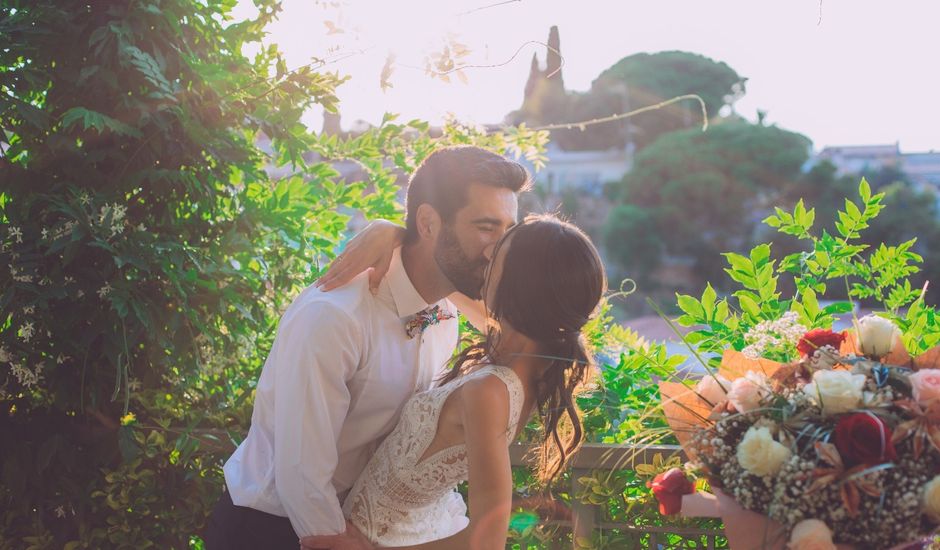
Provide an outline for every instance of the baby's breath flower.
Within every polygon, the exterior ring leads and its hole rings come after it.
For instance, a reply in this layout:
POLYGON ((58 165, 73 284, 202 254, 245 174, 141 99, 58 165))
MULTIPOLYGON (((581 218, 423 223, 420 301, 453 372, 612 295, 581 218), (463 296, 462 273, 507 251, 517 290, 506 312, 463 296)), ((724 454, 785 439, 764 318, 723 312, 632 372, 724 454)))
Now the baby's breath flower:
POLYGON ((792 311, 784 314, 778 319, 762 321, 748 331, 745 335, 745 341, 749 344, 742 350, 743 354, 752 359, 758 359, 771 350, 787 346, 796 346, 800 339, 807 331, 806 327, 798 323, 799 317, 797 313, 792 311))

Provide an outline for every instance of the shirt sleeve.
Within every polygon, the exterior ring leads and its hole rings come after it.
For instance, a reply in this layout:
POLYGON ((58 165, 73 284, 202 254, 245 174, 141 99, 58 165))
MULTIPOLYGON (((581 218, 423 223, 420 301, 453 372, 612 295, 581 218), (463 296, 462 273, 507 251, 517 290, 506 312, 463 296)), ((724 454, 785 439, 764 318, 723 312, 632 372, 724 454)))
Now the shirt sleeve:
POLYGON ((298 536, 337 534, 345 531, 345 521, 332 481, 338 460, 337 443, 349 408, 350 394, 347 384, 358 368, 363 342, 361 329, 347 313, 329 303, 313 302, 304 305, 282 319, 275 345, 277 352, 274 455, 275 483, 278 496, 298 536))

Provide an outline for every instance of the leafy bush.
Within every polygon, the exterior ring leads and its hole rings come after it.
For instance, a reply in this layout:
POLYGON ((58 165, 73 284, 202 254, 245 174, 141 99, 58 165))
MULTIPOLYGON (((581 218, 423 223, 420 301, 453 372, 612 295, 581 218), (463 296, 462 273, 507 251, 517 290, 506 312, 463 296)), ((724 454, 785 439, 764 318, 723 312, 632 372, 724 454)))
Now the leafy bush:
POLYGON ((275 0, 259 0, 257 19, 235 22, 229 16, 234 2, 169 0, 100 2, 38 0, 6 2, 0 13, 0 241, 0 391, 2 452, 0 548, 187 547, 197 534, 222 488, 221 464, 248 429, 254 383, 272 341, 279 314, 300 289, 311 282, 342 236, 352 213, 398 218, 397 182, 438 146, 467 142, 539 158, 547 136, 521 128, 492 134, 450 123, 432 140, 423 121, 398 124, 390 114, 380 126, 348 139, 314 135, 299 120, 311 104, 335 110, 335 89, 344 79, 312 65, 289 71, 276 46, 266 46, 250 59, 241 52, 260 38, 280 7, 275 0), (330 162, 339 159, 356 161, 365 177, 346 181, 330 162))
MULTIPOLYGON (((858 187, 858 203, 846 198, 844 208, 836 213, 835 236, 826 230, 815 232, 816 213, 799 201, 790 213, 779 208, 763 221, 783 234, 796 237, 804 246, 803 250, 789 254, 778 261, 773 258, 770 244, 759 244, 747 256, 731 253, 725 254, 729 267, 724 270, 740 288, 727 297, 719 297, 709 284, 700 298, 684 295, 676 296, 683 315, 677 319, 680 324, 698 329, 689 334, 688 340, 704 352, 720 352, 725 349, 743 350, 747 345, 747 333, 763 321, 777 320, 788 312, 796 313, 800 324, 808 328, 830 328, 838 315, 854 311, 854 302, 836 301, 824 306, 822 300, 833 285, 843 286, 851 301, 863 300, 873 303, 900 327, 904 334, 904 344, 912 355, 925 351, 940 342, 940 329, 935 308, 924 303, 926 288, 913 288, 909 278, 919 272, 924 258, 912 251, 916 238, 893 246, 881 242, 876 248, 864 243, 863 233, 883 209, 884 193, 873 194, 867 182, 863 178, 858 187), (796 293, 785 298, 777 288, 780 277, 786 277, 796 293)), ((786 361, 795 359, 795 350, 781 350, 775 359, 786 361)))

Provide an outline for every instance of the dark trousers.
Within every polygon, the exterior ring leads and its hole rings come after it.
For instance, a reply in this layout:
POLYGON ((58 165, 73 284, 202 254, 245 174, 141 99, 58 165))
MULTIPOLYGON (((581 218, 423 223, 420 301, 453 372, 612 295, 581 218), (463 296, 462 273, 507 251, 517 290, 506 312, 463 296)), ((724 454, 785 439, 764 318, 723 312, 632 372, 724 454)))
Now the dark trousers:
POLYGON ((234 505, 226 489, 209 518, 205 532, 206 550, 249 550, 270 549, 299 550, 299 538, 295 533, 288 518, 274 515, 250 508, 234 505))

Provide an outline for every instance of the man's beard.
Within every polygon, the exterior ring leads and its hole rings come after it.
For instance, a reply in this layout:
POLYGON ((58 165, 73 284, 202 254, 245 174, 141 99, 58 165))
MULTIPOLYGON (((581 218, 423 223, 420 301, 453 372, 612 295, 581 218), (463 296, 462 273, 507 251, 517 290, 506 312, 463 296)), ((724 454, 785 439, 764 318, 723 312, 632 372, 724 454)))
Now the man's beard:
POLYGON ((481 299, 481 291, 484 280, 485 269, 488 262, 482 255, 478 258, 471 259, 464 253, 458 241, 455 230, 445 224, 434 251, 434 258, 439 268, 454 286, 456 290, 475 300, 481 299))

